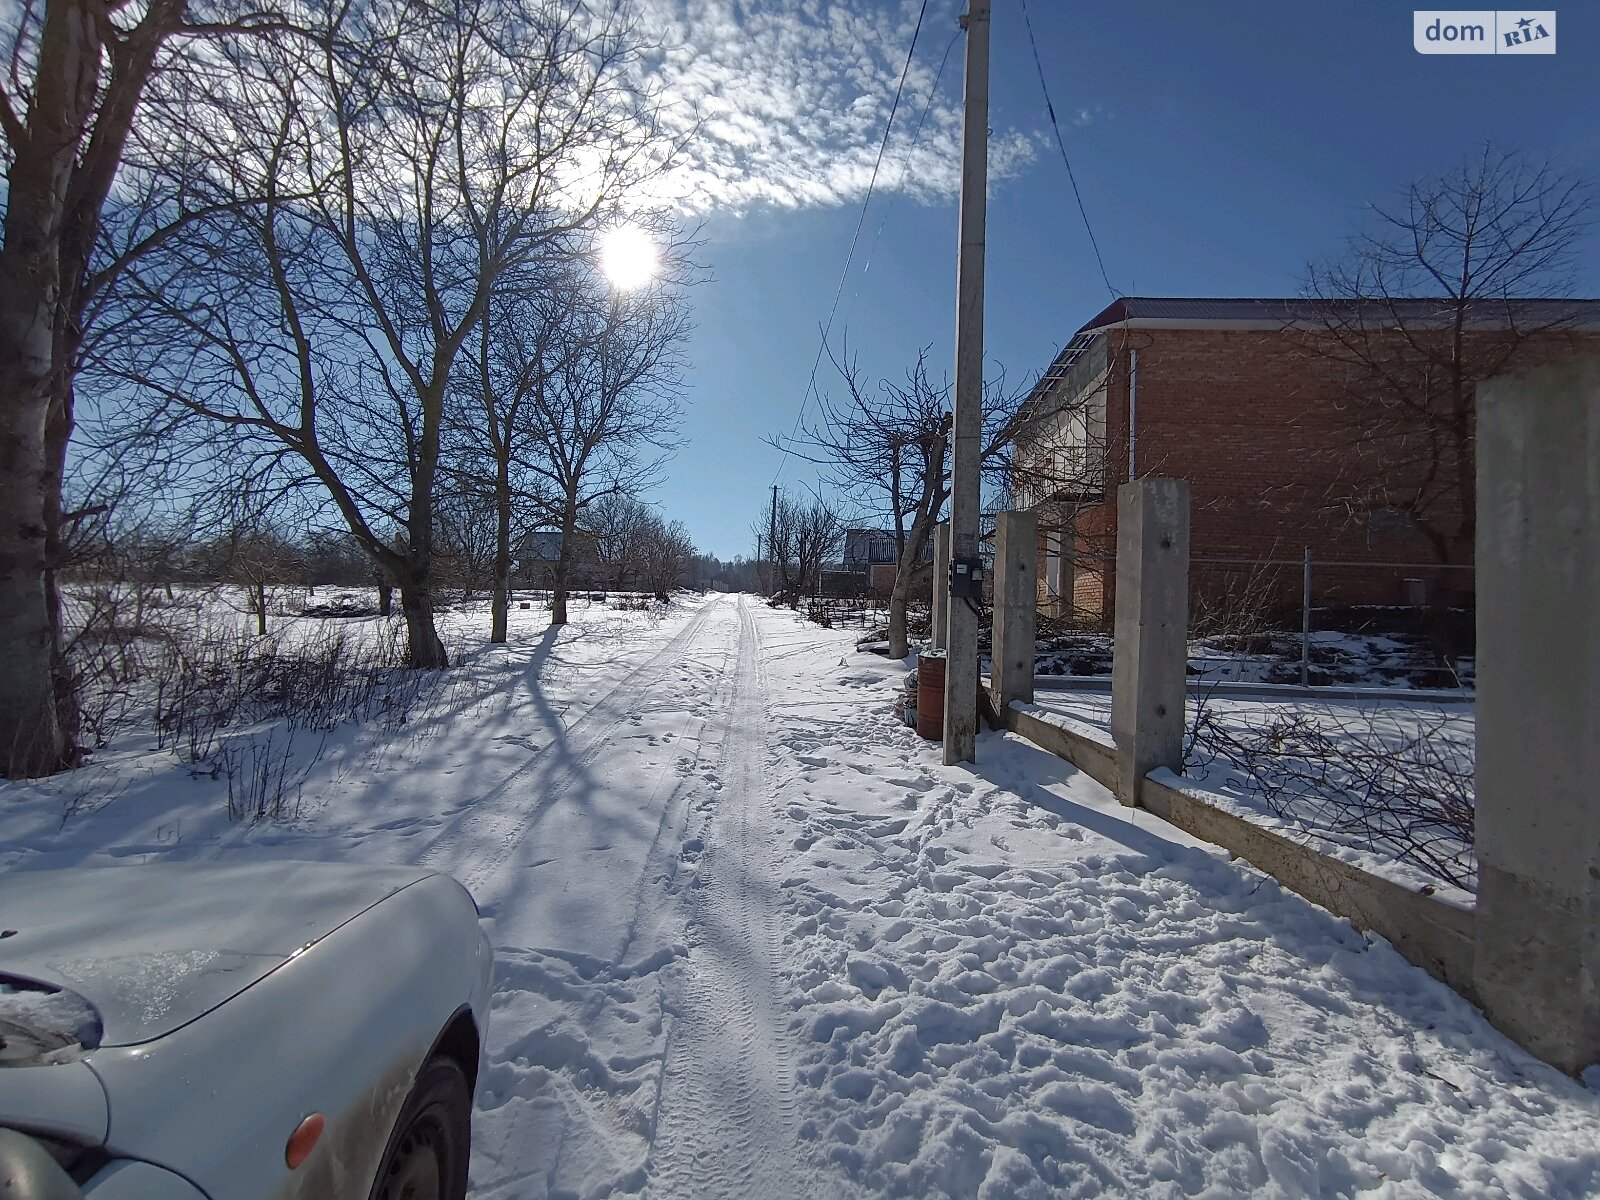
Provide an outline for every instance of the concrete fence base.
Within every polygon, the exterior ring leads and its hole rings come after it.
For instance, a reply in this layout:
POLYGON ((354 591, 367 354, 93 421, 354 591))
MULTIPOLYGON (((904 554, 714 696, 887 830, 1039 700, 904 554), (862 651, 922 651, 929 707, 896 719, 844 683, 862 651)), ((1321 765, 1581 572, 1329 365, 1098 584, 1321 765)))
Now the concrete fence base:
MULTIPOLYGON (((1162 768, 1145 777, 1140 788, 1140 806, 1185 832, 1224 848, 1277 880, 1281 885, 1341 917, 1349 919, 1356 928, 1383 936, 1409 961, 1475 1002, 1474 981, 1475 914, 1366 871, 1210 804, 1183 789, 1181 778, 1162 768)), ((1108 788, 1114 787, 1119 773, 1114 746, 1048 719, 1035 706, 1012 704, 1002 713, 1008 730, 1070 762, 1108 788)))

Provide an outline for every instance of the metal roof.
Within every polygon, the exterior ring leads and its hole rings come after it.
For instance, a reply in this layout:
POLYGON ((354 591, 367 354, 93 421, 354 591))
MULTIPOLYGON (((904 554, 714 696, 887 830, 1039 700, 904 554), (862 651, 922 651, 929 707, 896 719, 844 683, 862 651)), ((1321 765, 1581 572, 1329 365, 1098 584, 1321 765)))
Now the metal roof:
MULTIPOLYGON (((1112 302, 1078 331, 1078 336, 1121 323, 1159 322, 1173 326, 1242 323, 1269 325, 1355 321, 1375 325, 1437 321, 1446 322, 1454 316, 1454 302, 1448 298, 1424 297, 1349 300, 1294 297, 1122 297, 1112 302)), ((1591 329, 1600 328, 1600 299, 1532 298, 1476 301, 1472 306, 1468 318, 1476 328, 1503 327, 1516 324, 1565 325, 1591 329)))

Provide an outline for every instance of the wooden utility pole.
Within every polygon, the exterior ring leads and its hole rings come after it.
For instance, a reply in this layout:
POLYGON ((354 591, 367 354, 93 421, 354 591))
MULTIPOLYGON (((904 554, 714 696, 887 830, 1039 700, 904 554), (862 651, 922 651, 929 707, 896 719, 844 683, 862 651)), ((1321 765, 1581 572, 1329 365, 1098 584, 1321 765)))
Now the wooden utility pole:
MULTIPOLYGON (((990 0, 971 0, 964 24, 967 32, 962 177, 960 194, 955 389, 950 537, 950 560, 956 571, 974 571, 978 564, 983 384, 984 278, 987 179, 990 0)), ((947 659, 942 758, 947 765, 974 759, 977 724, 978 661, 977 638, 981 600, 951 595, 947 606, 947 659)), ((950 588, 949 578, 935 581, 935 586, 950 588)))

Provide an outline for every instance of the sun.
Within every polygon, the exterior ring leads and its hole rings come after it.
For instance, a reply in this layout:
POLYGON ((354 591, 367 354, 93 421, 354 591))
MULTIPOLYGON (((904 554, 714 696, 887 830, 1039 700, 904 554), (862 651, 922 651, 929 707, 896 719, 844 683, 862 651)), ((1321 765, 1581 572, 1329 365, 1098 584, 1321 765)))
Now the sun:
POLYGON ((633 291, 646 285, 658 274, 659 262, 656 246, 644 230, 631 226, 621 226, 603 233, 600 243, 600 265, 603 273, 614 287, 622 291, 633 291))

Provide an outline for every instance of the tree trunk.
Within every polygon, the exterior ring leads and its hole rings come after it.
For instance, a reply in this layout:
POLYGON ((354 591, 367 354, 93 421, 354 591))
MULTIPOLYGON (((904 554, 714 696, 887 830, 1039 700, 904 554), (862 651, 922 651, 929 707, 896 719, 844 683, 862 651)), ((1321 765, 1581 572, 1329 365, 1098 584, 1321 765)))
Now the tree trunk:
POLYGON ((379 582, 378 587, 378 600, 379 616, 388 617, 392 615, 392 597, 393 589, 392 585, 386 582, 379 582))
POLYGON ((6 253, 0 259, 9 269, 7 285, 0 293, 0 400, 4 423, 0 428, 0 662, 0 758, 8 777, 48 774, 70 763, 72 742, 61 721, 57 700, 57 619, 51 605, 54 590, 47 571, 50 518, 47 484, 52 474, 47 447, 54 342, 51 300, 58 285, 58 264, 41 230, 35 238, 18 237, 8 218, 6 253), (16 241, 33 242, 32 253, 16 241))
POLYGON ((413 668, 428 669, 442 669, 449 666, 448 657, 436 628, 430 586, 423 572, 409 571, 399 584, 402 613, 406 622, 408 637, 406 665, 413 668))
MULTIPOLYGON (((925 496, 920 512, 906 536, 890 595, 889 614, 889 656, 895 659, 904 658, 909 652, 907 625, 908 598, 911 585, 935 523, 932 514, 942 502, 942 498, 930 508, 931 497, 925 496)), ((933 586, 940 586, 941 581, 934 579, 933 586)))
POLYGON ((557 562, 552 569, 551 592, 551 626, 560 626, 568 623, 568 565, 566 559, 567 552, 564 547, 560 552, 557 562))
POLYGON ((267 631, 266 588, 264 581, 258 581, 253 585, 254 591, 254 603, 257 619, 257 636, 265 636, 267 631))
POLYGON ((68 766, 74 757, 70 726, 62 721, 63 708, 71 710, 71 695, 60 696, 59 685, 70 674, 62 657, 48 552, 55 512, 48 492, 54 475, 48 441, 52 401, 64 388, 55 338, 63 289, 77 284, 62 278, 59 239, 77 152, 93 101, 102 55, 95 10, 88 5, 61 3, 48 6, 38 49, 38 92, 29 114, 29 136, 10 164, 0 277, 7 283, 0 295, 0 662, 0 760, 7 776, 42 775, 68 766))
POLYGON ((891 590, 889 606, 889 625, 888 629, 889 655, 890 659, 904 659, 909 652, 907 629, 907 607, 911 573, 902 569, 897 571, 895 582, 891 590))
POLYGON ((511 500, 508 463, 503 457, 497 465, 496 512, 496 537, 493 578, 491 644, 504 644, 507 640, 508 613, 510 602, 511 548, 510 530, 511 516, 511 500))
POLYGON ((12 299, 0 298, 0 322, 9 327, 0 348, 0 371, 0 396, 6 397, 5 427, 0 430, 0 659, 6 666, 0 673, 0 758, 6 777, 40 776, 63 768, 71 758, 70 742, 61 724, 56 701, 56 629, 46 572, 45 499, 40 483, 45 474, 44 429, 47 404, 43 377, 49 362, 49 323, 44 320, 40 339, 9 337, 19 324, 12 299), (30 344, 43 352, 35 356, 27 353, 30 344))
POLYGON ((74 424, 73 366, 78 356, 81 338, 76 331, 56 331, 55 368, 45 433, 46 474, 42 482, 45 520, 45 584, 46 602, 52 625, 52 669, 54 697, 58 723, 67 749, 68 763, 76 761, 80 722, 78 677, 66 651, 70 639, 64 625, 65 612, 60 591, 59 572, 68 565, 62 495, 67 454, 74 424))
POLYGON ((431 591, 431 574, 434 563, 434 482, 439 454, 439 415, 443 401, 437 390, 423 398, 423 431, 411 483, 408 518, 405 529, 404 566, 399 580, 402 610, 408 630, 407 664, 413 668, 438 669, 449 667, 448 657, 436 629, 431 591))
POLYGON ((497 565, 495 573, 491 599, 491 644, 503 644, 507 641, 508 615, 510 601, 508 573, 497 565))
POLYGON ((561 540, 553 573, 551 626, 568 624, 568 581, 574 531, 576 523, 576 496, 569 493, 563 508, 561 531, 561 540))

